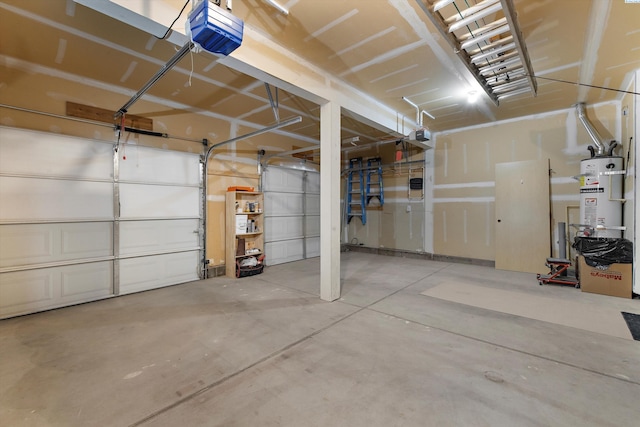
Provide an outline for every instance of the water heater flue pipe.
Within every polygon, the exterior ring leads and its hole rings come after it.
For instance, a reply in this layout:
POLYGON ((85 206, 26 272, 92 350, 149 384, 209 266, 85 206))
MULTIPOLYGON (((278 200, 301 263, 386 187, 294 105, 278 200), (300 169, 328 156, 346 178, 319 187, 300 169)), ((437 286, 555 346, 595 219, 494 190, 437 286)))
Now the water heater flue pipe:
POLYGON ((602 156, 605 152, 604 141, 600 135, 590 121, 586 115, 585 107, 585 103, 576 103, 576 110, 578 118, 581 122, 589 135, 594 142, 596 149, 596 156, 602 156))
POLYGON ((402 99, 403 100, 416 109, 416 122, 421 128, 422 126, 422 122, 421 117, 420 110, 419 106, 407 98, 403 96, 402 99))

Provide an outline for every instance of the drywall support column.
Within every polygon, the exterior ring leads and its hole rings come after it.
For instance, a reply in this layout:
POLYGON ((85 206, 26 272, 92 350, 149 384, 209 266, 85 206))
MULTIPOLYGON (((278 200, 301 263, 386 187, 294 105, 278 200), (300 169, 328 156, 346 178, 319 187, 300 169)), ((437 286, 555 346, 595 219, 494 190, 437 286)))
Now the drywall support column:
POLYGON ((333 301, 339 299, 341 290, 340 275, 340 162, 341 149, 340 144, 340 106, 335 102, 329 102, 322 105, 320 115, 321 120, 320 127, 320 185, 320 196, 321 208, 320 231, 321 248, 320 294, 322 300, 333 301))

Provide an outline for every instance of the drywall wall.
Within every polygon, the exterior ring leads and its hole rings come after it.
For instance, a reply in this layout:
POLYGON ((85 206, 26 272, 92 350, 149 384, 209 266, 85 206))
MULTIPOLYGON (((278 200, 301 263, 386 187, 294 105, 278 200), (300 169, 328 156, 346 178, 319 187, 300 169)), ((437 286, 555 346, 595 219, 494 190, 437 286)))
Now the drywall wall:
MULTIPOLYGON (((343 241, 370 247, 396 249, 491 261, 495 259, 495 167, 497 163, 542 159, 550 159, 551 230, 531 230, 531 232, 546 232, 551 234, 554 257, 559 253, 558 221, 568 224, 579 224, 579 184, 573 177, 579 174, 581 160, 589 157, 588 147, 592 142, 583 126, 577 119, 574 107, 559 111, 434 134, 435 150, 426 153, 425 200, 409 200, 407 170, 401 166, 386 169, 384 174, 385 204, 383 208, 371 207, 367 210, 367 224, 363 225, 356 217, 343 230, 343 241)), ((629 145, 620 103, 612 102, 587 107, 587 115, 603 138, 622 141, 622 146, 615 151, 616 155, 626 155, 629 145)), ((395 147, 391 144, 370 152, 358 152, 357 156, 369 157, 381 154, 384 163, 394 162, 395 147)), ((424 159, 423 154, 413 154, 409 159, 424 159)), ((571 238, 576 230, 566 225, 571 238)), ((544 260, 540 260, 541 272, 545 269, 544 260)))
MULTIPOLYGON (((437 134, 434 177, 434 251, 438 254, 488 260, 495 260, 494 226, 495 186, 495 165, 499 163, 550 158, 551 212, 553 255, 558 256, 557 222, 579 223, 577 207, 579 203, 579 183, 571 177, 579 174, 580 160, 590 157, 587 147, 593 143, 571 109, 513 120, 437 134)), ((587 108, 587 115, 604 138, 621 140, 620 103, 606 103, 587 108)), ((546 233, 550 230, 531 230, 532 233, 546 233)), ((571 237, 576 231, 568 226, 571 237)), ((541 272, 546 267, 541 259, 541 272)), ((626 150, 624 145, 616 154, 626 150)))
MULTIPOLYGON (((425 252, 425 199, 421 190, 409 190, 409 178, 425 178, 424 151, 409 145, 398 145, 391 143, 375 147, 376 148, 368 151, 352 151, 343 156, 343 161, 348 166, 348 159, 362 157, 365 168, 369 158, 380 157, 384 166, 383 171, 384 203, 382 207, 376 198, 372 199, 366 209, 366 224, 362 224, 360 218, 355 217, 344 227, 342 241, 348 243, 374 248, 398 249, 415 252, 425 252), (396 161, 398 150, 402 153, 401 161, 396 161)), ((343 204, 345 199, 344 194, 347 179, 345 174, 343 181, 343 204)))

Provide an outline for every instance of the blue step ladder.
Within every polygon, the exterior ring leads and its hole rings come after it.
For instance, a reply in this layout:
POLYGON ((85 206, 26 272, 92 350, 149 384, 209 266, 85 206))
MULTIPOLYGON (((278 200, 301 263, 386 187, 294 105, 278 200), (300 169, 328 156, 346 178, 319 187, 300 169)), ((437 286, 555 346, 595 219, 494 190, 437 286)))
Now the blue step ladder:
POLYGON ((359 157, 349 160, 349 167, 347 185, 347 223, 348 225, 353 217, 360 217, 363 225, 367 224, 366 223, 365 196, 366 190, 362 165, 362 157, 359 157))
POLYGON ((370 202, 373 198, 378 198, 381 207, 384 205, 384 195, 382 173, 382 162, 380 157, 377 157, 368 159, 367 165, 366 188, 366 205, 368 206, 370 202))

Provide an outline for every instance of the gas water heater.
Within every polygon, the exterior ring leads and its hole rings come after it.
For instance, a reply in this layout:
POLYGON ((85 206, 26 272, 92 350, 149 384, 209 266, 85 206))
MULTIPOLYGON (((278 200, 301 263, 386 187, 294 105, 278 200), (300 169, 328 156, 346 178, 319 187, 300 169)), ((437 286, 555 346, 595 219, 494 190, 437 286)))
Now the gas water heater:
POLYGON ((607 142, 602 139, 585 115, 584 104, 577 104, 578 117, 595 143, 595 147, 589 146, 591 157, 581 161, 580 174, 578 178, 580 182, 580 214, 579 235, 585 237, 608 238, 621 238, 624 228, 622 224, 623 188, 624 166, 622 157, 612 155, 617 144, 615 141, 607 142))
POLYGON ((623 161, 622 157, 596 157, 582 160, 580 172, 580 230, 585 237, 622 238, 622 200, 623 161))

